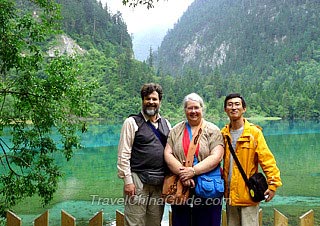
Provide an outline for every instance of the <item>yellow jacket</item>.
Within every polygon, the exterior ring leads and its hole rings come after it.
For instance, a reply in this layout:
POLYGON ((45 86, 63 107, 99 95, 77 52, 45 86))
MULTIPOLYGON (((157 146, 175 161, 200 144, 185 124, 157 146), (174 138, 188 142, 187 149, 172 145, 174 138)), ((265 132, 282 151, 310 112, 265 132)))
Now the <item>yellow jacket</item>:
MULTIPOLYGON (((248 178, 258 171, 258 165, 260 165, 267 178, 268 186, 270 190, 276 191, 277 187, 281 186, 280 171, 277 166, 275 158, 268 147, 260 127, 250 123, 245 119, 243 134, 238 139, 235 152, 248 178)), ((248 206, 257 205, 258 203, 252 201, 250 197, 248 189, 242 176, 234 160, 233 163, 233 167, 230 185, 230 188, 228 185, 228 178, 230 162, 230 155, 231 155, 228 144, 226 148, 224 156, 224 166, 223 175, 225 183, 225 197, 231 206, 248 206)), ((227 144, 226 136, 229 136, 231 141, 232 139, 229 131, 229 124, 227 124, 221 131, 224 137, 225 144, 227 144)))

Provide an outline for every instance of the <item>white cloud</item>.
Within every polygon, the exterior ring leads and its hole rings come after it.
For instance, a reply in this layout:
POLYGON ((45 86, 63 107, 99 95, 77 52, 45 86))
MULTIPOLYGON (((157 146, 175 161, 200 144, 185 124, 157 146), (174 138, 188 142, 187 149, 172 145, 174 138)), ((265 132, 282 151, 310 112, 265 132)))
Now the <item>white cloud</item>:
POLYGON ((140 5, 135 8, 130 8, 132 7, 122 5, 122 0, 101 0, 103 5, 107 4, 112 13, 116 13, 117 11, 121 12, 124 20, 128 27, 128 32, 133 34, 137 33, 144 32, 153 28, 158 27, 164 27, 168 29, 172 28, 173 26, 187 9, 189 5, 194 1, 192 0, 160 0, 154 3, 155 7, 148 10, 145 5, 140 5))

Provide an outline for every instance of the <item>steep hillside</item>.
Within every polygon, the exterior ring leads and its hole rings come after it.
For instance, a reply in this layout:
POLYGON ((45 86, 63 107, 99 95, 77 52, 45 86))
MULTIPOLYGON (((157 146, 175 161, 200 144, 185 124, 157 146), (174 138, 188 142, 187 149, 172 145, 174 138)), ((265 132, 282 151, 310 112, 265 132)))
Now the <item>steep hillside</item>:
MULTIPOLYGON (((91 92, 89 97, 90 105, 90 112, 88 117, 102 119, 112 122, 121 121, 133 112, 139 112, 140 106, 139 91, 143 83, 147 82, 156 81, 154 77, 155 74, 149 66, 144 63, 134 59, 131 38, 127 30, 127 26, 120 13, 112 14, 107 5, 102 5, 100 1, 94 0, 54 0, 59 5, 54 5, 55 9, 60 19, 55 20, 51 35, 46 36, 46 39, 35 44, 41 51, 43 57, 48 58, 48 61, 53 60, 55 55, 64 55, 64 57, 70 56, 75 63, 74 68, 77 72, 79 81, 83 81, 91 92)), ((35 2, 31 0, 18 0, 13 4, 20 16, 29 15, 33 19, 39 21, 41 10, 35 2)), ((32 19, 23 21, 32 25, 32 19)))
POLYGON ((212 72, 215 68, 219 68, 223 75, 242 72, 255 73, 271 70, 276 67, 311 58, 316 50, 320 48, 320 4, 318 0, 283 0, 279 1, 271 0, 262 1, 258 0, 196 0, 189 8, 172 30, 168 32, 155 56, 155 63, 159 71, 173 75, 182 74, 186 69, 190 68, 206 73, 212 72))
POLYGON ((127 26, 120 13, 112 14, 109 11, 108 7, 103 5, 95 0, 57 0, 60 5, 61 3, 62 26, 63 31, 69 35, 79 43, 83 48, 96 48, 99 50, 104 51, 111 46, 117 49, 116 53, 123 52, 127 50, 132 50, 132 40, 127 30, 127 26))
POLYGON ((82 55, 86 53, 86 50, 82 49, 78 44, 74 42, 75 41, 66 35, 64 34, 59 36, 58 36, 52 45, 52 46, 47 52, 50 57, 54 57, 56 55, 62 55, 64 54, 73 56, 76 55, 82 55))
MULTIPOLYGON (((110 14, 107 6, 103 6, 95 0, 59 0, 61 4, 62 23, 61 30, 86 52, 78 58, 77 75, 93 90, 90 99, 90 117, 104 119, 110 122, 122 122, 129 114, 140 111, 139 89, 144 82, 159 82, 165 91, 162 108, 164 116, 178 121, 183 115, 181 111, 181 102, 186 94, 196 91, 206 101, 206 114, 208 118, 224 118, 223 99, 229 92, 241 92, 251 107, 246 116, 272 116, 284 118, 320 118, 320 85, 319 4, 315 0, 303 1, 283 0, 279 2, 265 0, 262 5, 258 0, 217 0, 213 1, 196 0, 190 7, 173 29, 169 31, 161 45, 158 54, 150 54, 151 58, 144 62, 139 62, 133 58, 131 38, 127 31, 126 25, 119 13, 114 15, 110 14), (158 66, 156 71, 150 66, 158 66)), ((51 38, 48 42, 37 43, 47 50, 51 47, 59 45, 59 39, 51 38)), ((25 4, 32 1, 16 0, 22 4, 22 9, 27 9, 25 4)), ((60 53, 66 51, 61 48, 60 53)))

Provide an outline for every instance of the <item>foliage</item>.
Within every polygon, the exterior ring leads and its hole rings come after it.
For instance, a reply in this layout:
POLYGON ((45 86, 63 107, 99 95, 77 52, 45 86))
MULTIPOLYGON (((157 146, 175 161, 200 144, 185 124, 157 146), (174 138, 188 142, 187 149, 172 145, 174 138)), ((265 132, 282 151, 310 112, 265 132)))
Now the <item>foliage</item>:
POLYGON ((46 42, 57 30, 59 15, 59 6, 52 1, 40 0, 17 2, 9 0, 1 0, 0 5, 0 72, 1 76, 0 91, 0 146, 1 154, 0 201, 0 207, 1 215, 8 208, 24 198, 37 194, 42 198, 43 204, 47 204, 52 198, 53 194, 56 190, 59 178, 62 174, 55 161, 55 152, 63 152, 67 160, 71 158, 74 149, 80 145, 76 131, 80 129, 80 117, 84 117, 88 109, 87 100, 89 96, 88 88, 76 77, 80 71, 76 58, 64 56, 48 58, 43 50, 46 42), (61 136, 55 139, 50 134, 56 129, 61 136), (20 4, 25 4, 23 8, 20 4))
POLYGON ((320 35, 319 30, 320 22, 319 18, 320 8, 319 2, 315 0, 303 1, 288 0, 284 1, 265 1, 253 0, 249 1, 231 0, 222 0, 212 1, 198 0, 193 3, 175 25, 173 29, 169 30, 157 52, 153 53, 153 62, 159 74, 172 74, 184 88, 177 88, 177 93, 193 89, 203 95, 211 112, 223 118, 223 109, 218 104, 220 98, 231 92, 240 92, 248 99, 249 115, 277 116, 283 118, 319 118, 319 102, 320 94, 316 91, 320 84, 319 77, 320 69, 319 65, 320 35), (193 72, 190 78, 190 68, 193 72))
POLYGON ((89 52, 80 59, 84 71, 81 77, 89 84, 97 84, 90 101, 92 109, 89 116, 111 122, 121 122, 130 114, 140 110, 139 90, 144 82, 160 82, 164 89, 164 96, 161 113, 174 121, 183 119, 182 100, 187 93, 197 92, 204 98, 206 106, 206 116, 213 120, 224 118, 223 99, 229 92, 241 92, 248 102, 248 109, 246 116, 251 117, 256 116, 290 118, 318 118, 320 93, 316 91, 319 85, 319 62, 320 42, 315 27, 319 27, 319 5, 312 1, 268 1, 264 4, 259 1, 240 1, 236 0, 226 1, 195 1, 174 27, 166 36, 158 52, 150 52, 150 59, 146 62, 140 62, 133 59, 131 44, 130 38, 126 32, 126 26, 120 14, 110 15, 107 5, 103 7, 91 0, 85 0, 76 3, 72 0, 62 1, 63 29, 89 52), (207 67, 206 59, 221 59, 223 52, 216 51, 217 46, 226 48, 228 43, 230 51, 221 65, 217 63, 207 67), (191 60, 194 56, 195 61, 186 61, 181 58, 181 49, 191 60), (198 48, 193 55, 192 48, 195 35, 198 48), (115 29, 124 34, 119 36, 115 29), (282 44, 279 37, 285 37, 282 44), (206 52, 196 52, 202 50, 206 52))
POLYGON ((130 49, 132 55, 132 45, 131 38, 127 31, 127 27, 123 20, 121 13, 119 12, 113 15, 109 13, 107 5, 104 7, 95 0, 83 0, 79 1, 75 0, 56 0, 61 5, 62 25, 63 30, 78 42, 78 44, 84 47, 95 48, 103 52, 107 50, 106 54, 115 54, 113 57, 117 54, 129 49, 130 49), (115 51, 110 51, 110 47, 115 48, 115 51))
MULTIPOLYGON (((137 7, 139 5, 146 5, 147 9, 155 7, 154 6, 154 2, 156 1, 152 0, 122 0, 122 3, 125 5, 129 5, 129 7, 137 7)), ((160 0, 156 0, 157 2, 160 0)))

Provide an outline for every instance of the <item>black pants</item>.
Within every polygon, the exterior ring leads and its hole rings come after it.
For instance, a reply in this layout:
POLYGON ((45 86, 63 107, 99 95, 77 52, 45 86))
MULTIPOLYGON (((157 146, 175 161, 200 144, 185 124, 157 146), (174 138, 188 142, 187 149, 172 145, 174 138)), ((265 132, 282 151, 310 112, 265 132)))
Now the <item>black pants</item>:
POLYGON ((188 204, 184 205, 171 205, 172 213, 172 226, 220 226, 221 222, 222 199, 216 199, 212 200, 208 199, 201 199, 201 202, 197 203, 193 202, 193 205, 188 204))

